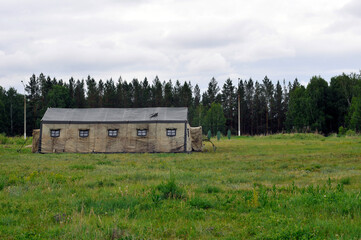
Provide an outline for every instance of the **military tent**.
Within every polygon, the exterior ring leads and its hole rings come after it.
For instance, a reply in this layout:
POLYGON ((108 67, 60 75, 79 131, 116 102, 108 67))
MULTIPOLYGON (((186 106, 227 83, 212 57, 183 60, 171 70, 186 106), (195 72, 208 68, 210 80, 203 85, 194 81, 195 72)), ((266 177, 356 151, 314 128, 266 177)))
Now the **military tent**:
POLYGON ((191 128, 188 122, 188 109, 185 107, 160 107, 156 108, 83 108, 79 109, 63 108, 48 108, 41 121, 40 135, 38 145, 38 152, 45 153, 73 152, 86 153, 118 153, 127 152, 131 153, 140 152, 190 152, 194 149, 200 152, 202 144, 202 137, 199 138, 199 128, 195 129, 191 128), (194 133, 195 138, 192 138, 192 133, 194 133))

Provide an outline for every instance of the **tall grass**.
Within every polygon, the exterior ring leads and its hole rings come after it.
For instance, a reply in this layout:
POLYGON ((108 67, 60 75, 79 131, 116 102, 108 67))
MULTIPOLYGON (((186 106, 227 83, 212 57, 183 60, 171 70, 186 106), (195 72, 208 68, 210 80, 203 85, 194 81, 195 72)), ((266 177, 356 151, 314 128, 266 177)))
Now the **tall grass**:
MULTIPOLYGON (((25 141, 23 137, 22 136, 10 137, 6 136, 4 133, 0 133, 0 145, 10 144, 13 145, 15 144, 18 145, 24 144, 25 141)), ((29 139, 29 136, 26 142, 29 144, 31 144, 32 140, 31 136, 29 139)))
POLYGON ((216 141, 217 151, 186 154, 31 154, 29 149, 17 153, 18 145, 8 143, 0 148, 0 239, 361 239, 361 167, 359 162, 361 153, 360 138, 321 137, 313 135, 299 134, 258 137, 241 137, 216 141))

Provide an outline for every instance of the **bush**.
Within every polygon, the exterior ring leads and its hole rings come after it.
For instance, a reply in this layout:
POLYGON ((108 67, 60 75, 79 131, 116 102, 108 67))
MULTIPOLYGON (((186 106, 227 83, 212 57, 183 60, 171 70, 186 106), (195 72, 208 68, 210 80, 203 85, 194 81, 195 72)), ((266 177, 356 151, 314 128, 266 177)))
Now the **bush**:
MULTIPOLYGON (((0 144, 12 144, 23 145, 25 142, 24 138, 21 136, 9 137, 4 134, 6 133, 1 133, 0 136, 0 144)), ((32 137, 27 137, 27 142, 30 143, 32 142, 32 137)))
POLYGON ((7 144, 8 143, 8 139, 4 133, 1 133, 0 136, 0 144, 7 144))
POLYGON ((206 185, 204 189, 206 193, 217 193, 221 191, 219 187, 206 185))
POLYGON ((350 129, 346 131, 346 136, 355 136, 356 135, 355 131, 354 131, 350 129))
POLYGON ((341 135, 345 135, 347 130, 347 128, 345 128, 342 126, 340 126, 338 130, 338 134, 341 135))
POLYGON ((212 136, 211 130, 209 130, 207 134, 208 141, 209 139, 210 141, 210 139, 212 136))
POLYGON ((181 199, 186 198, 186 194, 185 192, 181 187, 177 186, 177 185, 174 178, 171 178, 167 183, 163 183, 159 184, 156 188, 161 192, 161 196, 159 196, 163 199, 167 199, 171 198, 176 199, 181 199))
POLYGON ((230 140, 231 138, 231 131, 232 130, 228 129, 227 134, 228 139, 230 140))
POLYGON ((3 176, 0 176, 0 191, 4 189, 5 186, 6 188, 8 181, 7 177, 3 176))
POLYGON ((91 170, 95 169, 95 166, 91 165, 73 165, 69 167, 70 169, 75 170, 91 170))
POLYGON ((221 134, 219 130, 217 133, 217 140, 219 141, 221 137, 221 134))
POLYGON ((189 202, 190 205, 194 207, 204 209, 208 209, 213 207, 213 205, 209 200, 205 198, 196 197, 192 199, 189 202))
POLYGON ((351 181, 350 177, 346 177, 346 178, 341 179, 340 183, 344 185, 350 185, 351 181))

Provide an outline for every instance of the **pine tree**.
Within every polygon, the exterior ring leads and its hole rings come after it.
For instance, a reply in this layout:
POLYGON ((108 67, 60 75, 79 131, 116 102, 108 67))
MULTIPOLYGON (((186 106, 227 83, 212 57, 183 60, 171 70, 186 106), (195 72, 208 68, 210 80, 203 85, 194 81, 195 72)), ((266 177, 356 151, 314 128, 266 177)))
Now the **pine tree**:
POLYGON ((173 89, 173 106, 176 107, 180 107, 181 105, 181 85, 179 81, 180 80, 177 80, 173 89))
POLYGON ((86 81, 87 87, 87 103, 88 107, 93 108, 99 107, 99 102, 100 98, 99 93, 97 86, 97 84, 95 80, 89 76, 88 77, 86 81))
POLYGON ((200 89, 198 85, 199 84, 196 84, 193 91, 194 99, 194 106, 195 108, 198 107, 199 103, 200 105, 201 97, 200 89))
POLYGON ((74 91, 74 106, 77 108, 85 108, 87 105, 85 97, 84 82, 84 80, 80 81, 81 80, 77 80, 74 91))
POLYGON ((153 106, 156 107, 162 107, 163 103, 163 90, 162 85, 158 77, 159 76, 156 76, 153 82, 152 88, 152 92, 153 106))
POLYGON ((116 107, 122 108, 125 107, 124 102, 124 95, 123 86, 123 82, 121 77, 120 76, 116 85, 116 107))
POLYGON ((118 106, 117 105, 117 91, 113 81, 111 77, 110 79, 106 81, 104 87, 103 104, 104 107, 110 107, 110 108, 118 106))
POLYGON ((237 97, 235 93, 235 88, 233 85, 232 81, 228 78, 224 84, 222 90, 222 95, 221 93, 222 99, 222 105, 226 119, 226 124, 227 128, 234 130, 236 129, 235 126, 236 121, 235 120, 236 115, 237 111, 236 112, 237 102, 237 97))
MULTIPOLYGON (((246 131, 246 116, 248 113, 246 109, 247 109, 247 104, 245 98, 245 87, 243 81, 244 80, 240 80, 238 84, 238 87, 237 92, 240 98, 240 118, 241 130, 240 128, 241 134, 244 134, 246 131)), ((237 119, 238 117, 238 109, 237 110, 237 119)), ((238 103, 238 99, 237 97, 237 101, 238 103)), ((238 108, 238 106, 236 107, 238 108)), ((238 126, 238 123, 237 124, 238 126)))
POLYGON ((150 107, 151 105, 151 88, 148 82, 147 78, 145 78, 142 84, 142 93, 143 91, 142 98, 142 102, 144 107, 150 107))
POLYGON ((272 125, 271 125, 273 118, 273 109, 272 109, 274 98, 273 100, 274 88, 273 83, 271 82, 267 76, 265 76, 265 77, 263 80, 263 92, 265 108, 265 134, 269 134, 270 129, 272 129, 272 125))
POLYGON ((247 80, 249 81, 245 81, 245 95, 246 107, 245 111, 249 114, 246 115, 246 126, 248 127, 248 131, 247 132, 252 135, 255 133, 255 114, 256 116, 254 105, 254 83, 252 79, 247 80))
POLYGON ((172 81, 170 80, 162 85, 164 85, 164 106, 169 107, 173 106, 174 102, 173 97, 173 90, 172 81))
POLYGON ((75 92, 75 82, 72 76, 69 80, 68 89, 69 87, 69 96, 71 100, 70 101, 70 107, 73 108, 75 104, 75 98, 74 100, 75 92))
POLYGON ((38 78, 33 74, 25 89, 28 94, 27 95, 28 102, 27 107, 27 124, 29 128, 29 131, 35 128, 39 128, 40 126, 40 118, 42 117, 39 113, 41 106, 40 98, 41 94, 40 89, 39 78, 38 78))
POLYGON ((97 95, 98 103, 97 107, 103 107, 104 90, 104 84, 102 80, 100 79, 98 83, 97 91, 97 95))
POLYGON ((192 105, 193 100, 192 93, 192 88, 191 83, 184 82, 183 86, 181 86, 180 93, 180 106, 182 107, 186 107, 190 108, 192 105))
POLYGON ((139 83, 138 79, 134 78, 132 82, 133 90, 133 107, 140 108, 138 107, 143 107, 142 96, 142 87, 141 83, 139 83))
POLYGON ((277 81, 275 93, 274 91, 274 103, 272 108, 274 113, 275 122, 277 127, 275 132, 280 132, 283 128, 283 123, 285 119, 283 106, 283 93, 282 88, 279 82, 280 81, 277 81))
POLYGON ((209 103, 210 105, 215 102, 220 103, 221 101, 221 95, 219 93, 220 89, 218 85, 218 83, 214 77, 210 80, 210 81, 208 85, 207 94, 209 99, 209 103))

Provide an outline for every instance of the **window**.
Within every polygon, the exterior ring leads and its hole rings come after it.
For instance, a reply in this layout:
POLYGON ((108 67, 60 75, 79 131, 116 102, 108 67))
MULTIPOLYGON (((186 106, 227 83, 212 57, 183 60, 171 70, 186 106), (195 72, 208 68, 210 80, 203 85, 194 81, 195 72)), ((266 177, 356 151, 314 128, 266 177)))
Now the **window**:
POLYGON ((176 129, 166 129, 166 135, 169 136, 176 136, 176 129))
POLYGON ((79 130, 79 137, 83 137, 84 138, 89 136, 89 130, 79 130))
POLYGON ((117 137, 118 133, 118 129, 108 129, 108 136, 111 137, 117 137))
POLYGON ((137 136, 146 136, 147 134, 147 129, 138 129, 137 132, 137 136))
POLYGON ((50 130, 50 133, 51 137, 59 137, 60 135, 60 129, 52 130, 54 129, 50 130))

